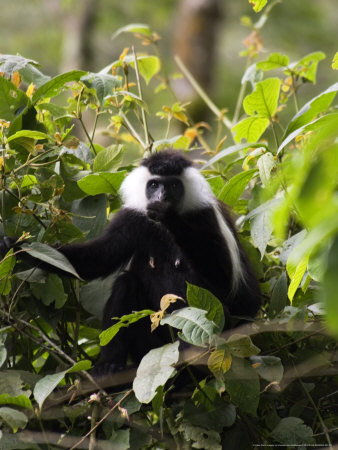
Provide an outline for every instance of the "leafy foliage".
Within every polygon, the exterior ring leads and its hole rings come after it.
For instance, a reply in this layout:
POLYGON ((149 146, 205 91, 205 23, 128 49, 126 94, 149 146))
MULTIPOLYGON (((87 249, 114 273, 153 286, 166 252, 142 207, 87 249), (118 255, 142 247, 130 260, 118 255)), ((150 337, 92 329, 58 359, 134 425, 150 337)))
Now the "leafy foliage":
MULTIPOLYGON (((58 446, 75 449, 84 430, 89 431, 87 448, 97 440, 103 449, 108 440, 122 448, 169 448, 174 440, 179 448, 249 448, 255 445, 329 445, 336 441, 336 353, 338 324, 337 293, 338 218, 337 191, 337 142, 336 83, 320 93, 311 85, 312 99, 304 101, 302 92, 303 84, 315 84, 318 64, 325 56, 323 52, 311 53, 292 63, 286 54, 274 52, 260 59, 261 30, 275 2, 250 0, 255 12, 264 11, 257 24, 250 23, 257 40, 247 40, 248 69, 244 75, 233 121, 206 97, 207 104, 217 117, 217 130, 190 121, 189 108, 176 99, 154 114, 141 90, 142 81, 157 93, 170 88, 157 49, 158 35, 145 24, 130 24, 114 34, 124 33, 156 48, 155 54, 123 51, 120 58, 96 73, 74 70, 52 78, 41 73, 36 61, 13 55, 0 55, 0 107, 1 235, 22 237, 18 245, 4 256, 0 264, 0 311, 2 322, 0 337, 0 400, 1 446, 8 449, 43 448, 56 432, 58 446), (144 310, 125 315, 101 335, 99 320, 112 279, 84 284, 67 260, 49 244, 70 242, 100 235, 107 220, 120 208, 119 186, 144 152, 171 146, 188 151, 199 150, 198 159, 204 158, 202 170, 216 196, 230 205, 238 217, 239 235, 260 279, 264 300, 256 322, 223 332, 223 327, 230 328, 219 300, 207 290, 188 284, 185 306, 172 292, 163 297, 159 311, 144 310), (167 326, 175 342, 152 350, 140 362, 132 389, 116 394, 130 379, 122 373, 108 395, 87 372, 99 354, 99 342, 105 346, 123 328, 141 320, 153 330, 167 326), (39 267, 26 269, 21 260, 22 251, 72 275, 72 279, 53 274, 46 275, 39 267), (20 429, 44 436, 33 445, 20 429), (166 131, 154 132, 157 123, 162 131, 163 120, 167 121, 166 131), (184 343, 182 353, 173 329, 184 343), (178 123, 185 128, 180 132, 173 127, 178 123), (206 367, 207 372, 196 369, 194 365, 206 367), (75 438, 70 445, 64 436, 75 438), (105 129, 104 141, 98 130, 105 129), (273 69, 274 77, 265 77, 273 69)), ((338 68, 336 54, 331 68, 338 68)))

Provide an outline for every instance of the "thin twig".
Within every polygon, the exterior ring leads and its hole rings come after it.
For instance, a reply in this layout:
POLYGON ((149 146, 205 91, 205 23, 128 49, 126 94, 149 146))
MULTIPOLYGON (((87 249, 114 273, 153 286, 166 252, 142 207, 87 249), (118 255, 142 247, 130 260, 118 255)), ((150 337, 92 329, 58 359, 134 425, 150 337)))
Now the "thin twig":
MULTIPOLYGON (((137 84, 138 88, 139 96, 143 102, 142 86, 141 88, 141 85, 139 72, 137 58, 134 46, 132 46, 132 48, 134 59, 135 68, 137 84)), ((141 108, 142 118, 144 130, 145 138, 145 143, 148 150, 149 144, 150 146, 148 127, 145 110, 142 106, 141 108)))
POLYGON ((145 143, 144 143, 142 139, 136 131, 122 110, 121 109, 119 113, 122 118, 123 118, 124 124, 124 125, 133 136, 141 145, 146 151, 147 147, 145 143))
POLYGON ((227 129, 231 130, 232 126, 231 122, 224 114, 214 103, 198 83, 190 72, 179 57, 177 54, 174 58, 176 62, 180 69, 193 87, 202 99, 207 105, 210 109, 217 117, 217 118, 223 122, 227 129))
POLYGON ((114 407, 109 410, 91 429, 88 433, 79 440, 74 446, 69 449, 73 450, 79 446, 82 442, 86 440, 86 438, 90 436, 101 424, 112 413, 115 409, 121 405, 121 403, 134 391, 131 389, 126 392, 126 393, 114 406, 114 407))

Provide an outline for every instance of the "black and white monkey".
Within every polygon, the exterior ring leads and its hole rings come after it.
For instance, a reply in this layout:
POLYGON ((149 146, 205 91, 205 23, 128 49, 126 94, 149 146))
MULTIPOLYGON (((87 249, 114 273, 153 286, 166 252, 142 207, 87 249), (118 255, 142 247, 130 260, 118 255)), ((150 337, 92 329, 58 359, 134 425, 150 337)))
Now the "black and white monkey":
MULTIPOLYGON (((66 245, 58 249, 68 258, 82 279, 89 280, 106 276, 119 270, 120 274, 115 281, 111 295, 105 307, 103 318, 103 330, 113 325, 112 318, 147 308, 158 310, 161 297, 169 293, 186 297, 186 282, 208 289, 223 303, 226 317, 233 315, 254 317, 260 307, 260 290, 251 266, 238 240, 235 229, 224 204, 218 201, 212 192, 207 181, 193 164, 179 152, 168 150, 152 154, 127 176, 120 189, 123 206, 115 215, 101 236, 87 242, 66 245)), ((166 327, 160 327, 151 334, 150 327, 142 320, 127 329, 123 328, 109 344, 102 348, 100 364, 104 371, 115 371, 125 367, 128 354, 137 363, 151 349, 170 341, 166 327)))

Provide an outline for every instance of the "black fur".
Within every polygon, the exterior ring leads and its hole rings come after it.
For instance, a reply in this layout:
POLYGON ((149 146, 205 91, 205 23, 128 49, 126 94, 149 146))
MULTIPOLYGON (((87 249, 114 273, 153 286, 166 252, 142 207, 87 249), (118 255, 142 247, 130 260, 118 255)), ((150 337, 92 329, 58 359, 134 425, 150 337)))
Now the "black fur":
POLYGON ((181 175, 185 168, 192 166, 192 163, 181 154, 172 150, 168 150, 164 152, 155 153, 150 157, 142 161, 141 165, 146 166, 152 175, 156 175, 165 176, 172 175, 176 176, 181 175))
MULTIPOLYGON (((101 236, 85 243, 67 245, 59 249, 70 261, 82 278, 88 280, 106 276, 119 269, 123 270, 113 286, 112 294, 105 307, 103 323, 103 330, 113 325, 111 318, 148 308, 158 310, 161 297, 166 294, 171 293, 185 298, 187 281, 210 290, 223 303, 228 327, 230 315, 254 316, 260 305, 260 291, 251 266, 242 248, 238 242, 244 281, 241 277, 235 294, 231 291, 233 272, 229 251, 219 227, 213 206, 194 211, 179 214, 172 208, 159 211, 152 205, 153 209, 146 211, 137 211, 124 207, 118 212, 101 236)), ((152 348, 170 341, 167 327, 159 327, 154 333, 150 334, 150 324, 141 321, 136 324, 121 330, 109 344, 102 348, 101 369, 113 371, 125 366, 128 353, 137 364, 143 356, 152 348)), ((154 175, 179 175, 192 163, 176 152, 163 152, 152 156, 142 162, 154 175)), ((226 209, 222 206, 222 216, 236 237, 236 234, 226 209)))

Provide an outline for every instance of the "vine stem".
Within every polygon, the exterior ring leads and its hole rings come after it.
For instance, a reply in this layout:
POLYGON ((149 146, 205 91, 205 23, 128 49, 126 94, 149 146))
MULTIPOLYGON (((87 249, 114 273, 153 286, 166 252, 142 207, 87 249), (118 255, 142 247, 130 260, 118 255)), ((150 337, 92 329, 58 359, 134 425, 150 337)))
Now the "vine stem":
POLYGON ((231 130, 232 126, 231 122, 224 114, 215 104, 202 88, 182 61, 179 57, 175 54, 174 59, 180 69, 201 98, 206 103, 209 108, 226 127, 227 129, 231 130))
POLYGON ((74 446, 69 449, 73 450, 78 447, 81 443, 85 441, 87 437, 89 437, 98 427, 116 408, 120 406, 123 401, 133 392, 133 389, 129 389, 126 393, 114 406, 114 407, 109 410, 91 429, 88 433, 81 438, 74 446))
POLYGON ((140 143, 144 150, 147 150, 147 146, 134 128, 122 110, 121 109, 119 113, 125 123, 126 128, 129 130, 136 140, 140 143))
MULTIPOLYGON (((143 101, 142 87, 141 86, 139 70, 138 65, 137 58, 134 45, 133 47, 132 45, 132 50, 134 58, 135 70, 138 89, 139 96, 142 101, 143 101)), ((149 138, 149 134, 147 120, 145 111, 143 107, 141 107, 142 120, 144 129, 145 139, 145 144, 147 149, 149 148, 150 144, 149 138)))
MULTIPOLYGON (((245 83, 241 83, 241 86, 239 94, 237 99, 234 116, 233 119, 233 124, 236 124, 238 120, 242 104, 246 88, 247 84, 247 81, 243 82, 245 83)), ((251 63, 251 59, 249 56, 247 59, 245 70, 244 74, 247 70, 251 63)))

